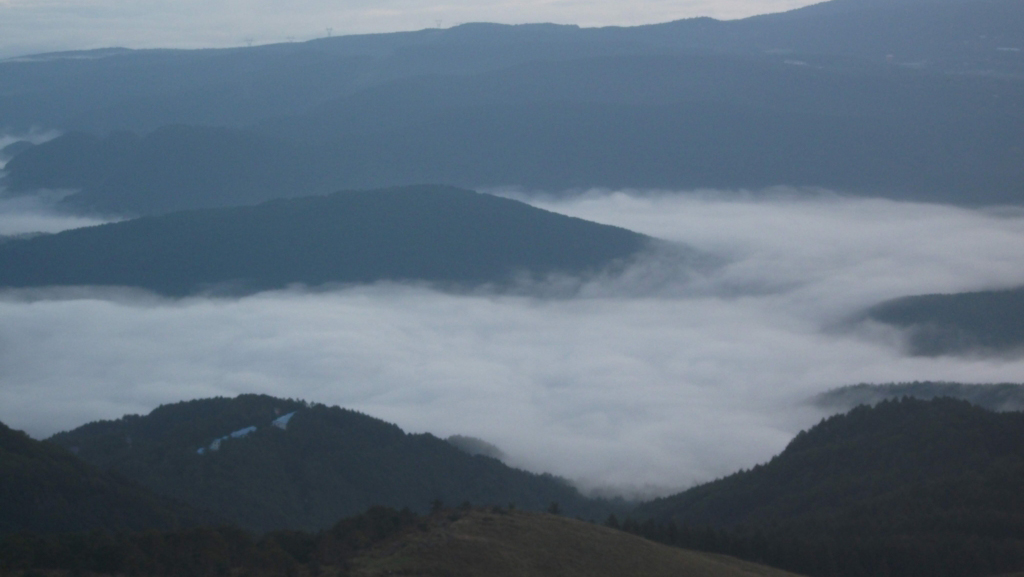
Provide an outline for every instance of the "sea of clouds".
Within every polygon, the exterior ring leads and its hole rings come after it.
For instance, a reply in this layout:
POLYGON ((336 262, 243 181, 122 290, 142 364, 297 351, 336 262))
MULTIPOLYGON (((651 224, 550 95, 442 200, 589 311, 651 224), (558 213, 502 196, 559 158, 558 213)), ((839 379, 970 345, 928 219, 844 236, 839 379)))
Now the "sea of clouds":
POLYGON ((595 191, 567 198, 528 195, 535 206, 684 243, 711 256, 712 265, 681 271, 678 262, 655 253, 621 274, 580 281, 571 296, 544 297, 545 291, 446 293, 425 286, 388 284, 324 291, 286 290, 233 299, 199 297, 173 301, 133 291, 100 289, 13 291, 0 294, 0 420, 40 438, 97 419, 147 412, 159 404, 186 399, 254 392, 341 405, 396 423, 408 431, 475 436, 500 446, 511 464, 566 476, 587 488, 659 495, 766 461, 797 433, 826 415, 806 400, 832 387, 863 382, 938 380, 969 382, 1024 382, 1024 360, 1005 358, 910 357, 902 352, 900 334, 886 327, 845 322, 867 306, 901 295, 1024 285, 1024 215, 1018 209, 984 210, 846 197, 824 192, 779 189, 755 193, 595 191))

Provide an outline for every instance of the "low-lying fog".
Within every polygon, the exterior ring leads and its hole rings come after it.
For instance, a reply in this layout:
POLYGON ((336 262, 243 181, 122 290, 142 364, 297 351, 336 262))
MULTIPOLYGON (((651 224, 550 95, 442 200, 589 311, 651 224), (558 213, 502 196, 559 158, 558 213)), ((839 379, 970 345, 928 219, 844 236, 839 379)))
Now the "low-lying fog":
POLYGON ((85 217, 59 211, 54 208, 61 198, 65 196, 67 191, 54 191, 44 194, 29 196, 4 197, 0 187, 0 240, 5 236, 16 236, 41 232, 52 233, 69 229, 102 224, 108 220, 97 217, 85 217))
POLYGON ((796 432, 817 422, 824 415, 804 402, 810 395, 843 384, 913 380, 1024 381, 1024 360, 985 358, 913 358, 900 353, 897 334, 880 327, 841 328, 839 323, 864 307, 897 295, 1024 285, 1024 212, 984 211, 779 190, 752 196, 728 193, 647 194, 593 193, 567 200, 533 200, 537 206, 686 243, 723 258, 721 265, 689 276, 667 273, 655 256, 618 279, 594 280, 574 298, 446 294, 423 287, 387 285, 314 293, 287 291, 236 299, 167 300, 119 291, 6 293, 0 300, 0 420, 40 437, 93 420, 149 410, 161 402, 253 391, 343 405, 398 424, 409 431, 472 435, 497 444, 516 465, 567 476, 585 485, 661 494, 762 462, 781 450, 796 432))
POLYGON ((4 237, 43 232, 51 233, 73 228, 101 224, 105 220, 95 217, 84 217, 63 212, 57 209, 59 201, 72 191, 64 190, 45 191, 32 195, 8 195, 3 185, 3 170, 10 159, 3 150, 8 146, 22 141, 37 144, 56 138, 60 134, 55 131, 35 131, 14 135, 0 132, 0 240, 4 237))

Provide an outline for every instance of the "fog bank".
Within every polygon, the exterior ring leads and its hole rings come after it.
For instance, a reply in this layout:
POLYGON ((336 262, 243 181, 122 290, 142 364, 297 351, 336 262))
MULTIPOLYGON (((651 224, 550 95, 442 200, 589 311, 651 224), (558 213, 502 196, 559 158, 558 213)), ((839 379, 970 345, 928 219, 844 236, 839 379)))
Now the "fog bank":
POLYGON ((533 200, 538 206, 688 244, 718 256, 719 265, 679 274, 655 254, 620 276, 583 282, 576 297, 551 299, 517 295, 443 293, 423 286, 380 285, 318 292, 283 291, 236 299, 164 300, 128 291, 8 291, 0 300, 0 420, 40 437, 96 419, 149 410, 160 403, 207 396, 257 392, 342 405, 396 423, 410 431, 470 435, 498 445, 514 464, 567 476, 592 487, 627 487, 658 494, 762 462, 781 450, 793 435, 825 415, 805 401, 814 394, 848 383, 897 381, 1024 382, 1024 360, 905 357, 895 345, 900 335, 882 326, 838 331, 837 323, 866 305, 904 294, 1024 285, 1024 215, 779 190, 753 195, 737 193, 637 194, 597 192, 567 200, 533 200))

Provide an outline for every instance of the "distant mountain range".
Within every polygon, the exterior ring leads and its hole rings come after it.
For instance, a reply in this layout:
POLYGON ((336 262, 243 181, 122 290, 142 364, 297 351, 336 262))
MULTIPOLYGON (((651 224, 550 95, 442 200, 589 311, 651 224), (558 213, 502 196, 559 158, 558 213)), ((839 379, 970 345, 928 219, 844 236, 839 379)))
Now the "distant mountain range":
POLYGON ((85 532, 95 530, 117 531, 178 528, 217 521, 215 516, 199 512, 171 499, 157 496, 120 476, 110 474, 84 462, 68 451, 53 444, 34 440, 23 433, 0 424, 0 514, 0 534, 18 531, 53 532, 85 532))
POLYGON ((260 531, 286 528, 316 530, 375 505, 427 511, 435 500, 450 504, 509 505, 528 510, 545 510, 555 501, 564 512, 596 520, 625 508, 624 504, 588 499, 562 479, 514 469, 489 456, 474 456, 431 434, 407 434, 394 425, 352 411, 256 395, 245 395, 232 399, 218 398, 161 406, 148 415, 94 423, 51 437, 51 441, 71 450, 94 466, 115 472, 159 494, 211 512, 239 526, 260 531))
POLYGON ((650 521, 645 532, 637 525, 633 530, 678 544, 759 559, 770 564, 813 575, 858 575, 951 576, 991 575, 1024 568, 1024 430, 1024 412, 995 413, 952 398, 925 400, 905 398, 856 408, 846 414, 833 416, 797 436, 782 453, 763 465, 640 506, 634 514, 650 521))
POLYGON ((1024 287, 1007 290, 985 291, 945 294, 915 295, 886 301, 867 310, 863 318, 907 329, 907 347, 913 354, 931 356, 950 354, 1019 354, 1024 347, 1024 287))
POLYGON ((326 196, 271 201, 257 206, 202 210, 149 217, 0 243, 0 287, 26 287, 79 285, 130 286, 175 296, 205 292, 240 294, 301 284, 310 287, 334 283, 370 283, 378 281, 419 281, 447 287, 509 286, 520 280, 543 280, 554 274, 585 276, 624 264, 659 242, 631 231, 552 213, 516 201, 454 188, 421 186, 362 192, 342 192, 326 196))
POLYGON ((272 198, 430 182, 478 188, 509 185, 552 191, 593 187, 675 188, 758 188, 776 185, 831 187, 847 193, 976 205, 1021 203, 1024 195, 1024 8, 1018 0, 875 1, 835 0, 789 12, 729 22, 695 19, 651 26, 591 29, 549 25, 507 26, 478 24, 409 33, 349 37, 242 49, 195 51, 109 51, 0 61, 0 117, 13 128, 50 127, 69 132, 55 141, 18 151, 7 167, 7 189, 24 192, 44 187, 78 189, 67 203, 77 209, 127 214, 153 214, 191 208, 250 204, 272 198))
POLYGON ((682 55, 731 55, 777 62, 802 61, 810 65, 854 70, 889 65, 974 75, 1024 75, 1024 56, 1013 48, 1024 49, 1024 10, 1016 0, 834 0, 787 12, 730 21, 696 18, 648 26, 593 28, 539 24, 513 26, 481 23, 403 33, 344 36, 303 42, 218 50, 142 50, 108 49, 43 55, 0 61, 0 116, 9 129, 50 128, 104 132, 112 130, 150 131, 166 124, 187 123, 242 127, 311 110, 322 103, 404 79, 427 76, 459 78, 534 62, 568 61, 619 56, 682 55))

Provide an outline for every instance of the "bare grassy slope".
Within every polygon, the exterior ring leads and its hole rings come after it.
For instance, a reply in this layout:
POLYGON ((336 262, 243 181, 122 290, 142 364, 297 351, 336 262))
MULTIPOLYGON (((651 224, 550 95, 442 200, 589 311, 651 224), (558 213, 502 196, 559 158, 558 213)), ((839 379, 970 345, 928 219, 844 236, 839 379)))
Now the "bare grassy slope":
POLYGON ((474 510, 438 523, 431 523, 426 531, 411 533, 401 539, 378 548, 354 561, 352 576, 373 577, 385 575, 523 577, 534 576, 557 577, 660 577, 782 577, 794 574, 724 556, 700 553, 662 545, 606 527, 553 515, 514 511, 498 513, 474 510))

